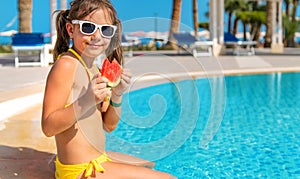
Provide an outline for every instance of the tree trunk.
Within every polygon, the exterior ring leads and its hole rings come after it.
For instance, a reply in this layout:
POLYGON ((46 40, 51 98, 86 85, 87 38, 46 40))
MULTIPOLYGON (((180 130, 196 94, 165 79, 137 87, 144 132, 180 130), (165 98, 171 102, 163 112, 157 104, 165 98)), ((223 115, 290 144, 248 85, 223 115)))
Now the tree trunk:
POLYGON ((258 45, 259 43, 260 45, 260 36, 262 24, 260 22, 258 25, 257 23, 257 27, 254 35, 253 41, 256 41, 258 45))
POLYGON ((173 7, 172 12, 171 23, 169 37, 168 42, 169 40, 168 44, 169 44, 174 48, 176 48, 176 43, 174 41, 176 40, 174 39, 172 34, 174 33, 178 33, 179 32, 180 18, 181 14, 181 10, 182 0, 173 0, 173 7))
POLYGON ((228 33, 231 33, 231 26, 232 16, 232 12, 229 12, 228 15, 228 33))
POLYGON ((271 1, 267 1, 266 9, 267 13, 266 12, 267 16, 266 32, 265 38, 265 42, 264 47, 269 47, 267 48, 271 47, 272 39, 272 20, 273 16, 272 11, 272 3, 271 1))
POLYGON ((291 18, 292 16, 292 21, 295 22, 296 20, 297 9, 299 2, 299 0, 293 0, 293 4, 292 13, 291 18))
POLYGON ((22 33, 23 32, 31 33, 32 31, 32 0, 18 0, 18 12, 19 24, 18 31, 22 33))
POLYGON ((197 0, 193 0, 193 19, 194 33, 196 38, 198 39, 198 9, 197 0))
POLYGON ((290 4, 290 0, 284 0, 286 6, 285 11, 287 18, 289 16, 289 12, 290 10, 289 6, 290 4))
MULTIPOLYGON (((292 22, 296 22, 297 7, 298 7, 299 0, 293 0, 293 6, 292 10, 291 19, 292 22)), ((294 39, 295 39, 295 34, 293 34, 291 38, 288 39, 288 45, 286 46, 291 47, 296 47, 296 43, 294 39)))
POLYGON ((238 28, 238 23, 239 19, 237 18, 235 18, 234 23, 234 25, 232 33, 235 35, 237 34, 238 28))
POLYGON ((243 22, 243 40, 246 41, 247 41, 247 23, 245 22, 243 22))

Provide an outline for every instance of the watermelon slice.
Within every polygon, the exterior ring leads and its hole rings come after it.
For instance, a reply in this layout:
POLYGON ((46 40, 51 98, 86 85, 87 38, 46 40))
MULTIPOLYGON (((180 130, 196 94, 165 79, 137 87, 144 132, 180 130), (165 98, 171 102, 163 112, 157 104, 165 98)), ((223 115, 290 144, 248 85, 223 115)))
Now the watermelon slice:
POLYGON ((122 68, 116 59, 115 59, 111 62, 106 58, 103 63, 101 70, 101 75, 107 78, 109 82, 108 83, 108 87, 113 87, 117 86, 120 82, 121 80, 122 68))

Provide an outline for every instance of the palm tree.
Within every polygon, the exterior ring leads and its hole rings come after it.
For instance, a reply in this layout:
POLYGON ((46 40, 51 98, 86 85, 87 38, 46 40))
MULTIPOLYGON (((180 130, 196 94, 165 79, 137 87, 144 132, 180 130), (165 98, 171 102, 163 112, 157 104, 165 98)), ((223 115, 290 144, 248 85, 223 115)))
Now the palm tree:
POLYGON ((198 38, 198 9, 197 0, 193 0, 193 19, 194 33, 196 38, 198 38))
POLYGON ((263 24, 266 24, 266 6, 264 5, 258 5, 260 4, 256 1, 252 1, 254 2, 248 2, 248 11, 245 11, 248 13, 249 19, 249 23, 251 28, 250 31, 250 37, 252 41, 257 41, 258 45, 260 41, 261 28, 263 24))
POLYGON ((227 12, 229 16, 228 19, 228 32, 232 33, 236 35, 238 29, 238 25, 239 21, 241 21, 243 25, 243 36, 244 40, 248 40, 246 34, 248 29, 249 29, 250 35, 250 40, 253 41, 257 41, 258 45, 260 39, 259 39, 261 32, 261 28, 263 24, 266 24, 266 6, 260 4, 256 1, 252 1, 232 0, 225 0, 225 4, 224 5, 227 12), (233 28, 231 32, 231 22, 232 16, 235 16, 233 28))
MULTIPOLYGON (((297 22, 296 18, 298 3, 299 5, 299 0, 293 0, 293 6, 292 10, 291 19, 292 23, 294 23, 297 27, 297 22)), ((290 39, 291 42, 288 44, 292 47, 295 47, 296 45, 296 43, 294 39, 295 39, 295 33, 297 29, 298 28, 296 28, 294 33, 292 33, 292 37, 290 39)))
POLYGON ((299 2, 299 0, 284 0, 286 7, 285 13, 285 17, 283 18, 284 32, 284 42, 285 46, 290 47, 295 47, 296 45, 294 38, 295 37, 295 33, 297 30, 298 23, 296 19, 297 9, 299 2), (294 5, 292 7, 292 9, 289 8, 291 8, 290 4, 294 5))
POLYGON ((245 1, 235 0, 225 0, 224 4, 225 10, 228 14, 228 32, 231 33, 235 34, 237 33, 238 25, 238 21, 241 20, 237 18, 236 15, 238 12, 247 10, 247 3, 245 1), (234 26, 232 31, 231 29, 232 25, 232 18, 234 14, 235 15, 234 26))
POLYGON ((293 5, 292 12, 291 17, 292 15, 292 21, 295 22, 296 20, 297 9, 299 2, 299 0, 293 0, 293 5))
POLYGON ((242 21, 243 27, 243 37, 245 42, 247 39, 246 35, 247 31, 247 24, 249 24, 251 20, 250 15, 251 12, 249 11, 244 12, 240 11, 237 13, 236 14, 236 18, 242 21))
POLYGON ((286 6, 285 13, 287 17, 290 15, 290 6, 291 0, 284 0, 284 2, 286 6))
POLYGON ((19 24, 18 31, 21 32, 32 32, 32 0, 18 0, 18 12, 19 24))
POLYGON ((266 24, 266 14, 265 10, 263 11, 253 11, 251 15, 251 33, 250 31, 251 36, 253 36, 252 40, 257 42, 258 44, 260 41, 259 37, 260 39, 261 29, 263 24, 266 24))
POLYGON ((176 48, 176 45, 172 42, 174 42, 174 39, 172 34, 174 33, 178 33, 179 31, 180 20, 181 14, 181 10, 182 0, 173 0, 173 7, 172 11, 171 22, 169 34, 168 44, 172 44, 170 45, 174 48, 176 48))
POLYGON ((288 47, 294 47, 295 45, 294 37, 295 33, 296 31, 297 33, 297 29, 298 23, 296 22, 291 21, 290 17, 288 16, 284 16, 283 19, 284 35, 284 45, 288 47))
POLYGON ((272 12, 273 8, 272 3, 271 1, 267 1, 266 8, 266 12, 267 16, 266 14, 267 19, 266 24, 266 29, 265 40, 264 47, 271 47, 272 39, 272 28, 273 16, 272 12))
MULTIPOLYGON (((209 22, 199 22, 198 24, 198 28, 203 28, 209 30, 209 22)), ((208 10, 206 13, 205 11, 205 17, 207 17, 209 19, 210 14, 209 14, 208 10)), ((209 6, 209 1, 207 4, 208 8, 209 6)))
POLYGON ((240 10, 241 10, 245 9, 246 5, 244 1, 236 0, 225 0, 224 4, 225 10, 228 14, 228 32, 231 33, 231 23, 232 17, 234 14, 236 12, 240 10))

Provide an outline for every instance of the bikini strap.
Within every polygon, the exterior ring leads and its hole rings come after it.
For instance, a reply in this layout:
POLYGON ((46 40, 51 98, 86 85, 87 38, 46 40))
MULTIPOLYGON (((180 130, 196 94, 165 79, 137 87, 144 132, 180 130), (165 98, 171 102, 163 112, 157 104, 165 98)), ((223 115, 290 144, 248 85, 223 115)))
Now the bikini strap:
MULTIPOLYGON (((88 73, 89 78, 90 82, 92 80, 94 75, 92 73, 88 68, 86 64, 82 58, 74 49, 70 48, 67 50, 70 52, 77 57, 77 58, 81 63, 84 67, 87 73, 88 73)), ((97 67, 96 69, 98 69, 97 67)))

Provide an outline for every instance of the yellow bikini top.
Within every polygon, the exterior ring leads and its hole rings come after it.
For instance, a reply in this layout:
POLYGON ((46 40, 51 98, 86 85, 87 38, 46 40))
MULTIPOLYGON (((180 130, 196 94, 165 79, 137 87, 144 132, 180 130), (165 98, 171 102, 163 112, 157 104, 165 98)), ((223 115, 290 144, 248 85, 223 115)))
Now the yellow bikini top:
MULTIPOLYGON (((84 67, 89 77, 90 82, 92 80, 94 75, 92 73, 88 68, 86 64, 79 54, 74 50, 74 49, 70 48, 67 50, 73 54, 73 55, 77 57, 77 58, 81 63, 84 67)), ((65 105, 65 108, 71 105, 71 103, 69 103, 65 105)), ((95 64, 95 66, 99 73, 99 70, 97 66, 95 64)))
MULTIPOLYGON (((89 76, 89 80, 91 81, 92 80, 94 75, 92 73, 88 68, 86 64, 82 58, 74 49, 70 48, 67 50, 70 52, 78 58, 78 59, 84 67, 89 76)), ((95 66, 99 73, 99 70, 97 66, 95 64, 95 66)))

